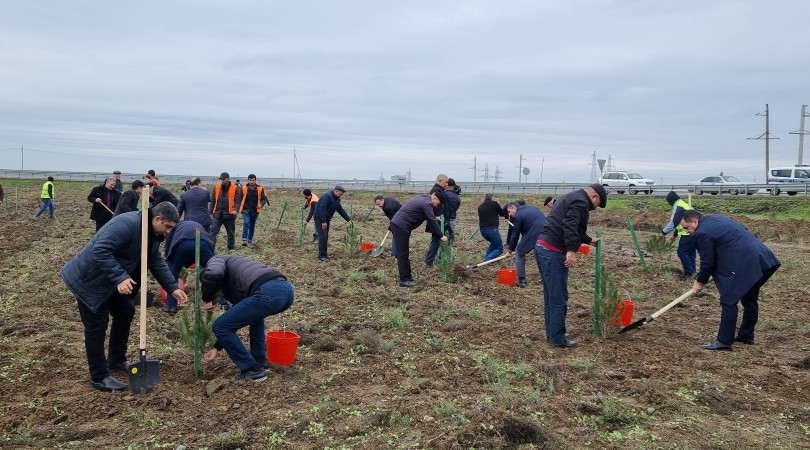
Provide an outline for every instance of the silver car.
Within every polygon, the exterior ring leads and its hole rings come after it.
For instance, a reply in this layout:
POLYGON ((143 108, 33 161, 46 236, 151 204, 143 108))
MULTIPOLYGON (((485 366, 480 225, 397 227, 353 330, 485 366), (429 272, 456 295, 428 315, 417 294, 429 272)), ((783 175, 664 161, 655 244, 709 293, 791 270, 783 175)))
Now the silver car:
POLYGON ((722 193, 728 193, 732 195, 744 194, 751 195, 755 193, 758 189, 749 187, 747 183, 741 181, 737 178, 733 176, 708 176, 698 181, 689 184, 694 186, 693 190, 696 195, 701 195, 706 192, 715 195, 722 193))

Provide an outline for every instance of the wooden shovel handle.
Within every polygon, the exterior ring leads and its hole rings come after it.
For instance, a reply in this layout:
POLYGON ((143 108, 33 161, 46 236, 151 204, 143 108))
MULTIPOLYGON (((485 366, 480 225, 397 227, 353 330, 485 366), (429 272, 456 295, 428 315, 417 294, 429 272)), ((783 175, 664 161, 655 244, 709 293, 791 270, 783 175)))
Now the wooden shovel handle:
POLYGON ((104 207, 107 211, 114 215, 114 212, 102 202, 99 202, 100 205, 104 207))
POLYGON ((650 317, 653 319, 655 319, 673 307, 694 294, 694 291, 691 289, 679 297, 663 307, 654 313, 650 317))
POLYGON ((473 267, 480 267, 503 259, 507 257, 509 255, 504 254, 504 255, 499 256, 483 262, 476 265, 473 267))
POLYGON ((147 316, 146 312, 147 304, 147 262, 148 258, 147 253, 148 252, 149 212, 148 208, 149 202, 149 191, 150 187, 148 185, 143 187, 141 195, 141 201, 142 207, 141 230, 140 281, 140 328, 139 347, 142 351, 146 349, 146 322, 147 316))
POLYGON ((387 231, 380 245, 381 248, 384 244, 386 240, 390 233, 390 231, 391 230, 387 231))

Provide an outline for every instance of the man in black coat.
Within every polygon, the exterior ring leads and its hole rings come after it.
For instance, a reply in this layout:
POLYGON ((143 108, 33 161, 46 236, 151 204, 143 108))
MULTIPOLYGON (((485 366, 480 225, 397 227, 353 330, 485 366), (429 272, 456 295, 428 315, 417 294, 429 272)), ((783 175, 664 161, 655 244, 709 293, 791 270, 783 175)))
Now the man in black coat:
MULTIPOLYGON (((448 201, 446 192, 448 185, 449 178, 444 174, 439 174, 434 185, 428 193, 436 196, 439 201, 438 206, 434 207, 434 215, 437 221, 441 222, 442 217, 447 220, 446 214, 448 201)), ((429 245, 428 250, 423 261, 428 267, 432 267, 440 247, 439 237, 434 234, 429 245)), ((426 233, 431 231, 426 228, 426 233)), ((441 234, 443 236, 443 229, 441 234)))
POLYGON ((266 380, 266 342, 264 321, 266 317, 281 313, 290 307, 294 300, 294 290, 292 285, 278 269, 238 255, 224 255, 211 257, 201 277, 202 306, 205 311, 212 311, 216 308, 215 299, 219 292, 234 305, 215 320, 212 326, 212 330, 217 339, 215 346, 204 354, 203 362, 210 363, 217 357, 219 351, 223 349, 242 372, 235 379, 240 382, 258 382, 266 380), (250 350, 248 351, 241 339, 236 333, 240 328, 249 327, 250 350))
POLYGON ((479 224, 479 230, 482 236, 490 244, 485 253, 483 261, 487 261, 501 255, 503 251, 503 243, 499 228, 500 218, 507 214, 490 192, 485 195, 484 201, 478 206, 479 224))
POLYGON ((112 178, 107 178, 104 183, 93 188, 87 198, 92 205, 90 219, 96 221, 96 232, 98 232, 105 224, 111 220, 117 207, 122 194, 115 189, 115 180, 112 178))
POLYGON ((136 180, 131 183, 131 188, 122 194, 120 198, 117 206, 114 210, 115 216, 128 212, 137 211, 137 204, 140 198, 144 185, 143 181, 139 180, 136 180))
MULTIPOLYGON (((390 222, 393 218, 396 213, 402 206, 399 201, 392 197, 384 197, 378 194, 374 200, 376 206, 381 208, 385 215, 389 220, 389 226, 388 228, 390 232, 390 222)), ((392 239, 391 256, 396 257, 396 248, 395 244, 392 239)))
POLYGON ((446 214, 446 229, 448 233, 449 242, 453 242, 455 237, 457 212, 461 205, 461 200, 460 196, 461 190, 460 186, 458 186, 453 178, 449 178, 445 193, 447 200, 447 206, 445 210, 446 214))
POLYGON ((330 223, 336 211, 348 222, 352 220, 341 204, 341 197, 346 191, 342 186, 336 185, 334 189, 323 193, 320 197, 316 205, 314 214, 315 226, 318 230, 319 252, 318 256, 320 261, 328 261, 329 259, 327 251, 330 223))
POLYGON ((150 191, 150 203, 154 205, 165 202, 169 202, 176 207, 178 206, 179 202, 178 198, 171 192, 167 189, 161 186, 154 182, 149 182, 148 185, 151 186, 150 191))
POLYGON ((588 236, 587 229, 590 212, 598 207, 605 208, 608 194, 603 186, 595 183, 585 188, 570 192, 558 198, 548 215, 543 229, 537 240, 537 248, 538 266, 541 272, 544 289, 544 317, 547 340, 552 347, 572 348, 579 344, 567 336, 565 323, 568 301, 568 270, 576 265, 576 256, 581 244, 595 245, 599 239, 588 236))
POLYGON ((434 209, 440 205, 440 199, 434 194, 421 194, 414 197, 403 205, 394 216, 390 225, 393 236, 393 240, 397 248, 397 259, 399 275, 399 285, 403 287, 411 287, 416 284, 412 277, 409 255, 409 242, 412 231, 420 226, 422 222, 426 222, 426 227, 439 242, 447 242, 447 237, 443 235, 438 222, 434 215, 434 209))

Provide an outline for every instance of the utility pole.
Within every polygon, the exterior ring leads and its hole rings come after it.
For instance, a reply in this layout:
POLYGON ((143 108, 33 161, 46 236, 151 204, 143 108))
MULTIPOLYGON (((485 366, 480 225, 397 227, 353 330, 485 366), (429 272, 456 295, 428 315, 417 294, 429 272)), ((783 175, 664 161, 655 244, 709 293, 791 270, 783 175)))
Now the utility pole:
POLYGON ((587 166, 591 166, 591 174, 590 178, 591 182, 595 182, 597 179, 596 174, 598 165, 597 158, 595 150, 592 155, 592 159, 591 160, 587 165, 587 166))
POLYGON ((489 182, 489 173, 488 162, 487 164, 486 162, 485 167, 482 171, 484 175, 484 180, 485 182, 489 182))
POLYGON ((614 160, 610 154, 609 154, 607 162, 607 167, 606 171, 614 171, 615 169, 615 165, 613 164, 614 160))
POLYGON ((541 168, 540 177, 540 181, 541 185, 543 183, 543 179, 544 163, 544 156, 541 161, 541 168))
POLYGON ((523 157, 523 154, 520 154, 519 165, 520 166, 514 166, 518 168, 519 168, 519 175, 518 180, 519 184, 521 182, 521 178, 523 175, 523 162, 527 159, 523 157))
POLYGON ((755 138, 747 138, 750 140, 765 140, 765 182, 767 185, 769 174, 769 141, 775 139, 780 139, 771 135, 769 131, 769 107, 766 103, 764 112, 755 114, 755 116, 764 116, 766 120, 765 131, 764 133, 755 138))
POLYGON ((494 177, 494 181, 497 182, 499 182, 501 177, 502 171, 500 171, 497 165, 496 165, 494 177))
POLYGON ((475 155, 473 161, 473 165, 470 169, 474 170, 473 171, 473 181, 476 182, 477 180, 477 158, 475 155))
POLYGON ((21 145, 21 170, 24 170, 24 145, 25 144, 21 145))
POLYGON ((791 134, 799 134, 799 142, 798 161, 797 165, 803 165, 803 147, 804 135, 810 134, 805 129, 805 118, 809 116, 806 112, 807 105, 802 105, 800 125, 800 130, 793 132, 788 133, 791 134))
POLYGON ((412 169, 408 168, 408 172, 406 174, 406 181, 410 182, 411 180, 411 170, 412 169))

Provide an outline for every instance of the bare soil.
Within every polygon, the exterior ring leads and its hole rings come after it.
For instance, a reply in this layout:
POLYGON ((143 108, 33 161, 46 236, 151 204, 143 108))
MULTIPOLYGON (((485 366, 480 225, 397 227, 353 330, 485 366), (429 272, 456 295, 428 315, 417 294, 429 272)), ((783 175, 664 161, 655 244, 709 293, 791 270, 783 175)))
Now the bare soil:
MULTIPOLYGON (((763 290, 756 346, 737 345, 733 352, 704 352, 696 346, 713 339, 719 318, 718 294, 711 286, 704 295, 688 300, 638 331, 598 338, 592 334, 594 251, 571 272, 567 328, 581 346, 568 350, 550 348, 545 342, 541 285, 534 260, 527 261, 530 287, 523 289, 496 284, 496 264, 469 271, 464 266, 479 262, 487 245, 476 233, 478 196, 464 196, 455 245, 457 283, 442 283, 440 271, 421 264, 428 238, 420 229, 412 236, 412 261, 418 284, 413 290, 397 287, 396 261, 388 256, 350 255, 341 243, 346 225, 337 217, 330 242, 331 262, 319 263, 309 230, 298 243, 299 195, 295 192, 271 191, 271 207, 260 216, 256 249, 239 247, 236 252, 279 267, 296 286, 296 302, 286 314, 266 319, 267 327, 292 329, 302 336, 296 361, 291 367, 273 367, 264 383, 238 384, 233 379, 238 370, 224 355, 194 378, 192 352, 180 344, 176 317, 151 307, 148 312, 148 357, 161 359, 159 388, 147 395, 99 392, 89 387, 81 324, 74 300, 58 276, 59 269, 94 233, 85 197, 90 185, 60 183, 56 221, 30 219, 37 208, 38 185, 22 198, 19 214, 0 210, 0 448, 157 449, 263 449, 528 448, 797 449, 810 447, 810 299, 807 286, 809 222, 739 219, 767 242, 784 264, 763 290), (286 200, 290 204, 278 229, 279 214, 286 200)), ((599 211, 593 213, 590 231, 604 233, 603 266, 615 279, 622 295, 635 301, 636 319, 647 316, 687 290, 676 255, 645 255, 650 267, 642 271, 625 220, 632 216, 642 242, 669 217, 658 211, 599 211)), ((343 205, 352 207, 364 240, 380 242, 388 222, 377 210, 364 222, 374 194, 349 192, 343 205)), ((138 318, 136 314, 130 345, 131 360, 136 358, 138 318)))

